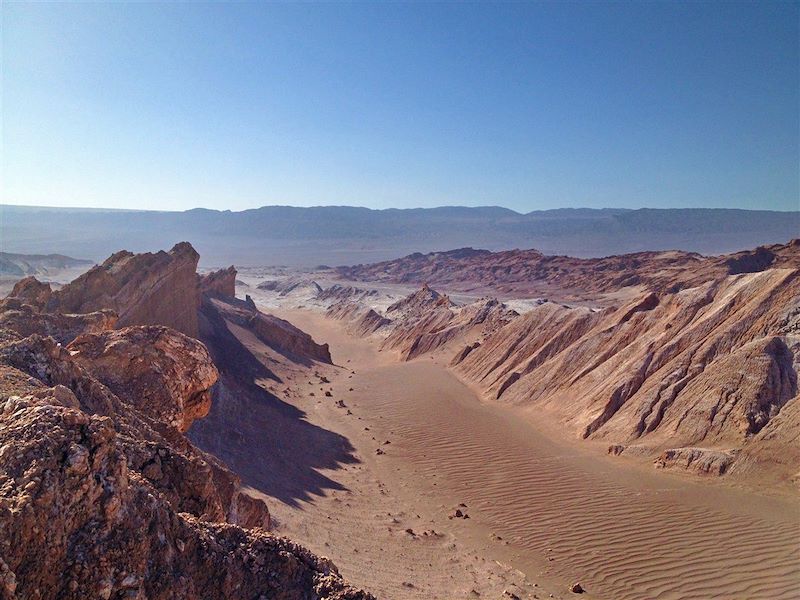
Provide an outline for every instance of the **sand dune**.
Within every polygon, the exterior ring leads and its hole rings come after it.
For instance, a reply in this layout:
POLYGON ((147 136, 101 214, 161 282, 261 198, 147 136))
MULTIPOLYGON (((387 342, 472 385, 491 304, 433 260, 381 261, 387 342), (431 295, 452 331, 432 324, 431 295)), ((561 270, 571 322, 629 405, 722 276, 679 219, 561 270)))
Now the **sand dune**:
MULTIPOLYGON (((794 598, 800 581, 800 509, 794 495, 768 496, 741 489, 692 481, 667 473, 652 472, 559 440, 520 409, 483 404, 437 360, 425 357, 404 364, 377 359, 367 351, 369 343, 346 336, 341 323, 329 321, 317 314, 294 311, 290 320, 321 341, 330 343, 334 362, 340 364, 357 357, 358 373, 342 381, 355 390, 342 395, 358 421, 350 438, 356 447, 389 439, 384 455, 370 457, 390 496, 431 515, 432 526, 481 553, 487 561, 499 560, 521 570, 530 580, 563 591, 569 583, 578 579, 593 597, 623 599, 794 598), (466 503, 470 520, 448 519, 457 503, 466 503), (355 431, 368 425, 370 432, 355 431)), ((345 575, 362 586, 384 576, 335 556, 345 575)), ((359 527, 358 522, 338 526, 359 527)))

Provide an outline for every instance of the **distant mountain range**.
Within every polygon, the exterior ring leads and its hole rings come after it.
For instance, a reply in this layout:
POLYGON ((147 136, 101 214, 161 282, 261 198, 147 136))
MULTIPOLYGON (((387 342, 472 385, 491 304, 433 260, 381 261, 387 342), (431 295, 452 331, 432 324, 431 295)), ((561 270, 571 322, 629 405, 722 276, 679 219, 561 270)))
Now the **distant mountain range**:
POLYGON ((0 205, 0 251, 33 254, 57 252, 97 261, 122 247, 137 252, 172 246, 176 241, 189 240, 200 252, 205 266, 240 265, 337 266, 386 260, 417 252, 441 251, 467 246, 492 250, 535 248, 546 254, 560 254, 587 258, 649 250, 677 249, 708 254, 728 253, 764 244, 785 242, 800 235, 800 212, 752 211, 732 209, 559 209, 522 214, 500 207, 445 207, 425 209, 372 209, 342 206, 310 207, 269 206, 240 212, 197 209, 181 212, 26 207, 0 205))
POLYGON ((87 260, 81 260, 58 254, 38 255, 28 255, 0 252, 0 276, 21 277, 29 275, 40 276, 46 276, 51 272, 59 272, 65 269, 87 267, 91 266, 93 261, 87 260))

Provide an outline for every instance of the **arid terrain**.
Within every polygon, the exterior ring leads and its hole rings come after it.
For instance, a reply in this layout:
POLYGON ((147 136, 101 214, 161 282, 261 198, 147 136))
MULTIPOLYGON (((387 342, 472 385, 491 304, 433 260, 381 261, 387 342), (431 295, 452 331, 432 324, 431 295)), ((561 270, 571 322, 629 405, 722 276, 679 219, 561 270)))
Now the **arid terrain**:
POLYGON ((165 597, 169 588, 186 598, 258 594, 290 598, 571 598, 792 598, 800 582, 800 424, 797 376, 800 348, 800 243, 796 241, 713 257, 676 251, 592 259, 550 257, 535 251, 455 251, 340 269, 230 268, 197 273, 198 255, 188 243, 154 254, 119 252, 69 283, 41 284, 31 276, 16 282, 0 308, 5 440, 2 453, 4 520, 13 541, 0 549, 6 597, 86 597, 165 597), (96 485, 81 485, 89 473, 96 485))

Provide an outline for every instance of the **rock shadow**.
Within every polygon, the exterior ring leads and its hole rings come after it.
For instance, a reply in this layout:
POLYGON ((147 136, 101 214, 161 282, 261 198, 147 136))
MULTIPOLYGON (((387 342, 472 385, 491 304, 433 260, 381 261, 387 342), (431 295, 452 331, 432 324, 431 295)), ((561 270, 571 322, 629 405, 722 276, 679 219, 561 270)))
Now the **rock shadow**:
POLYGON ((355 457, 353 446, 346 437, 307 422, 305 412, 285 402, 259 385, 259 381, 280 379, 246 346, 229 330, 224 319, 212 305, 204 303, 201 312, 201 337, 208 347, 220 372, 220 379, 213 389, 212 409, 206 418, 195 421, 187 435, 196 445, 219 458, 241 477, 243 483, 292 506, 325 494, 327 490, 346 490, 340 483, 320 473, 320 469, 338 469, 361 462, 355 457))

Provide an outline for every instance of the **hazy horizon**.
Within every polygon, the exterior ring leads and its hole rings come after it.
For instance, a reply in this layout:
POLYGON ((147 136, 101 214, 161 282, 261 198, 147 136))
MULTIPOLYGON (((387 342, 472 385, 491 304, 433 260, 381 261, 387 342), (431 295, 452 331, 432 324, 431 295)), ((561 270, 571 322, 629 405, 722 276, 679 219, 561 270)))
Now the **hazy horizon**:
POLYGON ((219 208, 204 206, 196 206, 178 209, 134 208, 128 208, 105 206, 65 206, 41 204, 2 203, 0 208, 35 208, 61 210, 92 211, 149 212, 171 212, 182 213, 201 210, 209 211, 238 213, 269 208, 297 208, 301 209, 334 208, 351 208, 375 211, 404 211, 450 209, 503 209, 521 215, 539 212, 578 211, 617 211, 666 210, 676 211, 693 210, 745 211, 756 212, 775 212, 796 213, 800 212, 800 206, 795 208, 777 209, 753 207, 747 208, 702 206, 704 205, 667 207, 647 206, 628 207, 612 206, 561 206, 525 211, 498 204, 474 205, 462 205, 456 204, 424 206, 398 206, 376 207, 352 204, 267 204, 237 209, 219 208))
POLYGON ((3 204, 169 210, 199 208, 240 210, 268 205, 354 205, 368 208, 502 205, 518 212, 571 207, 797 209, 800 194, 798 5, 794 3, 656 4, 325 4, 2 4, 3 204))

